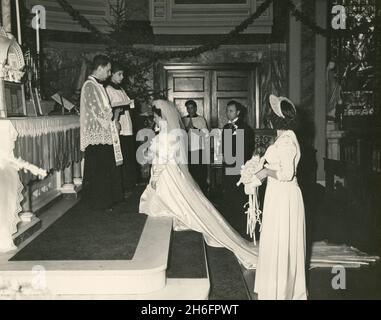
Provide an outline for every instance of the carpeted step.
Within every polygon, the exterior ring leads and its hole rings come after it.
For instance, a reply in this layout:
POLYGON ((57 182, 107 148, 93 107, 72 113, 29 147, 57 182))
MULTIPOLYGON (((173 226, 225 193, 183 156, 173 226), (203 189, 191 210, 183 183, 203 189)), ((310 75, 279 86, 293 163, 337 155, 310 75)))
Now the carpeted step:
POLYGON ((173 232, 172 234, 167 273, 167 279, 181 278, 192 279, 209 278, 211 290, 210 291, 209 299, 214 300, 250 300, 249 295, 240 266, 235 256, 230 251, 223 248, 216 248, 208 247, 204 242, 203 236, 199 233, 192 231, 184 231, 180 232, 173 232), (207 264, 205 261, 205 253, 207 258, 207 264))
POLYGON ((183 231, 177 232, 173 231, 171 237, 171 243, 168 256, 168 262, 166 275, 167 279, 166 288, 157 294, 161 299, 194 300, 206 300, 209 298, 210 284, 206 259, 204 240, 202 234, 192 231, 183 231))
POLYGON ((80 203, 71 209, 51 226, 14 256, 12 257, 11 261, 20 261, 95 260, 131 260, 133 257, 146 221, 146 216, 128 212, 125 204, 118 205, 112 214, 107 215, 102 211, 91 210, 86 204, 80 203))
POLYGON ((250 300, 250 296, 238 261, 233 253, 224 248, 215 248, 206 246, 207 259, 208 263, 211 286, 211 290, 209 298, 211 300, 250 300))
POLYGON ((173 231, 171 238, 171 242, 168 261, 167 278, 183 278, 194 279, 207 278, 208 276, 204 246, 204 240, 202 234, 192 231, 183 231, 177 232, 173 231))

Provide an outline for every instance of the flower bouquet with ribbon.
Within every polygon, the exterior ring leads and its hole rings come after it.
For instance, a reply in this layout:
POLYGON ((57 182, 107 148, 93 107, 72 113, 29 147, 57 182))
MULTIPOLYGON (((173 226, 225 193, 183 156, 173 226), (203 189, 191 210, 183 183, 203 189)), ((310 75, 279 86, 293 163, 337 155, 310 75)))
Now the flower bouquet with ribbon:
POLYGON ((237 184, 238 187, 242 182, 244 185, 245 192, 249 197, 249 201, 243 206, 246 210, 245 213, 247 216, 247 233, 250 237, 254 239, 254 243, 256 246, 255 229, 258 222, 261 231, 261 216, 262 212, 259 208, 258 191, 258 187, 262 184, 260 180, 256 177, 256 173, 257 173, 263 168, 264 164, 264 158, 260 158, 258 155, 254 155, 250 160, 246 162, 244 166, 242 166, 241 171, 241 177, 237 184))

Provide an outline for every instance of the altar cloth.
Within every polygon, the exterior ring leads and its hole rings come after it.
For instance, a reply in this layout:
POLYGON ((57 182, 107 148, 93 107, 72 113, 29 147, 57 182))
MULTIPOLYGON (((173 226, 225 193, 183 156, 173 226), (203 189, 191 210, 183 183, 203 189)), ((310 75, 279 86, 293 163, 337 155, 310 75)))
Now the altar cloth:
POLYGON ((13 118, 0 119, 0 174, 2 177, 0 180, 0 192, 2 195, 0 206, 0 252, 6 252, 15 249, 13 242, 12 235, 17 232, 17 225, 20 221, 18 214, 21 212, 21 203, 23 200, 22 191, 22 187, 39 178, 30 173, 23 170, 18 171, 11 163, 12 159, 19 158, 49 172, 54 171, 60 171, 64 169, 72 162, 79 162, 82 158, 80 147, 79 116, 65 116, 56 116, 13 118))
POLYGON ((16 249, 11 236, 17 231, 17 225, 20 220, 18 214, 21 210, 22 192, 23 187, 19 177, 17 169, 11 165, 10 161, 13 157, 13 151, 15 142, 17 138, 17 133, 11 123, 0 121, 0 135, 1 139, 0 148, 0 252, 6 252, 16 249))
MULTIPOLYGON (((72 162, 77 162, 81 160, 82 156, 80 149, 80 134, 79 127, 80 125, 78 116, 50 116, 48 117, 42 117, 10 119, 17 132, 18 137, 15 143, 14 153, 15 157, 20 157, 24 160, 33 164, 47 171, 60 171, 64 169, 72 162)), ((20 172, 20 177, 24 185, 28 183, 35 178, 30 172, 20 172)))

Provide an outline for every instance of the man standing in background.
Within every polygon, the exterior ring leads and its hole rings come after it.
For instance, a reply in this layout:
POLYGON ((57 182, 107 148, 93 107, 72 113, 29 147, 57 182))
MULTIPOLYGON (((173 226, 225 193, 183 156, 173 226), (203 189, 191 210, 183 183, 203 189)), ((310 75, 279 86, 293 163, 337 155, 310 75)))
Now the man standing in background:
POLYGON ((137 171, 136 156, 135 139, 130 112, 134 109, 134 101, 130 99, 124 90, 121 85, 124 78, 124 68, 118 63, 112 63, 111 73, 111 77, 106 88, 106 91, 109 97, 111 104, 112 109, 113 107, 115 121, 119 121, 121 128, 119 135, 123 156, 122 177, 124 192, 124 198, 127 199, 132 193, 132 191, 137 182, 137 171))
POLYGON ((223 128, 223 142, 224 172, 223 183, 224 193, 223 200, 225 209, 224 216, 227 221, 244 237, 250 240, 249 236, 246 233, 246 228, 245 211, 244 206, 247 201, 247 197, 244 191, 244 187, 242 184, 237 188, 237 183, 240 178, 240 169, 242 165, 252 157, 254 149, 254 132, 252 128, 248 126, 245 120, 246 116, 246 108, 238 101, 233 100, 228 102, 226 109, 226 114, 228 121, 223 128), (242 131, 239 134, 238 130, 242 131))
POLYGON ((188 100, 185 104, 187 109, 188 115, 183 118, 183 122, 186 129, 188 133, 189 140, 188 147, 188 167, 190 172, 192 176, 198 184, 203 192, 206 193, 207 189, 207 168, 206 164, 203 164, 203 152, 205 149, 205 134, 200 130, 204 129, 208 129, 206 121, 204 117, 197 114, 197 103, 193 100, 188 100))

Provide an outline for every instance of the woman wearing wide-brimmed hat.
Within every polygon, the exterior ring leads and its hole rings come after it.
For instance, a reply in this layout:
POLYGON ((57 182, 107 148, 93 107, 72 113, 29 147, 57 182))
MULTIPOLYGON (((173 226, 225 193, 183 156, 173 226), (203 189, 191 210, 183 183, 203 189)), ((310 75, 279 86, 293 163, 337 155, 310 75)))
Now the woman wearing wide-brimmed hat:
POLYGON ((279 300, 292 299, 307 299, 305 272, 305 215, 303 199, 296 177, 297 167, 301 156, 299 144, 294 131, 296 124, 296 109, 294 105, 288 98, 270 95, 270 103, 272 111, 269 117, 269 122, 273 128, 277 130, 277 138, 274 144, 269 147, 264 156, 266 162, 265 168, 256 175, 259 180, 267 179, 267 185, 264 203, 262 227, 254 291, 258 294, 258 299, 275 299, 279 300))

